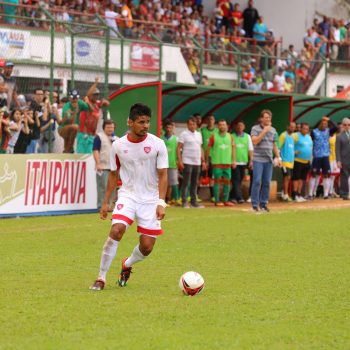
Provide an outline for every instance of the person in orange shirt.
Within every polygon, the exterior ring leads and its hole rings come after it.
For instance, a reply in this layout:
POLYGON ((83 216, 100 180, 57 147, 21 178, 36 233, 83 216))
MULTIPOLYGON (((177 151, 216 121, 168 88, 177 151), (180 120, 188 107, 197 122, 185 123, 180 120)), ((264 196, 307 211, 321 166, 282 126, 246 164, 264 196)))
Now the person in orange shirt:
POLYGON ((122 7, 121 12, 122 15, 120 21, 119 25, 122 30, 123 35, 127 37, 132 37, 133 18, 132 15, 131 8, 132 4, 132 0, 125 0, 122 7))

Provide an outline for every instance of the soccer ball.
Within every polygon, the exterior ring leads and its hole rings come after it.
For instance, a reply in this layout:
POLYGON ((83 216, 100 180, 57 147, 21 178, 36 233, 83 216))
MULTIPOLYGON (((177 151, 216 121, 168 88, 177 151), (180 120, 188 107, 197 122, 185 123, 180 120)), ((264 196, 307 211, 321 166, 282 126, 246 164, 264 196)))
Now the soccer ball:
POLYGON ((188 295, 193 296, 200 293, 204 288, 204 280, 202 276, 198 273, 193 271, 190 271, 183 274, 180 279, 179 284, 180 289, 182 290, 185 295, 188 295))

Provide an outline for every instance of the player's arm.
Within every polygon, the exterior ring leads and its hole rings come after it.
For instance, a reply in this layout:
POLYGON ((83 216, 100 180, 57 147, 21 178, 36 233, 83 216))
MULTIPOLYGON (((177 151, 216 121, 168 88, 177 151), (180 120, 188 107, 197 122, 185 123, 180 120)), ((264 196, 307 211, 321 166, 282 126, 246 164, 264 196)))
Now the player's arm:
POLYGON ((181 172, 184 168, 184 165, 182 159, 182 154, 183 144, 182 142, 178 142, 177 147, 177 151, 178 167, 181 172))
POLYGON ((157 169, 158 175, 159 198, 159 202, 157 206, 156 213, 157 218, 158 220, 162 220, 164 218, 165 214, 165 199, 168 186, 167 177, 167 169, 165 168, 163 169, 157 169))
POLYGON ((113 192, 116 188, 117 186, 117 182, 119 174, 119 170, 113 170, 115 171, 110 171, 108 178, 107 186, 104 199, 100 210, 100 218, 104 220, 107 218, 108 211, 110 198, 113 192))
POLYGON ((282 165, 282 163, 280 155, 280 151, 277 145, 277 143, 275 140, 273 143, 273 151, 275 155, 275 156, 277 159, 277 166, 281 167, 282 165))
POLYGON ((231 144, 232 150, 232 167, 234 170, 237 166, 236 161, 236 155, 234 143, 234 140, 231 134, 231 140, 232 140, 231 144))

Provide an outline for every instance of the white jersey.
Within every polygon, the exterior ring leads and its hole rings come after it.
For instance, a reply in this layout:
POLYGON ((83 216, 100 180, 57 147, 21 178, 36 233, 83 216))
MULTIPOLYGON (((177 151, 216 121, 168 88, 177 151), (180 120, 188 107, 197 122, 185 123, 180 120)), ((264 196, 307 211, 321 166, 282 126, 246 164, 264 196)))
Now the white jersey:
POLYGON ((159 198, 158 177, 157 169, 161 169, 168 168, 168 154, 164 141, 152 134, 147 134, 145 138, 138 142, 131 141, 128 134, 113 142, 111 152, 111 171, 119 170, 122 185, 118 192, 118 197, 125 197, 133 199, 136 203, 152 203, 157 202, 159 198))

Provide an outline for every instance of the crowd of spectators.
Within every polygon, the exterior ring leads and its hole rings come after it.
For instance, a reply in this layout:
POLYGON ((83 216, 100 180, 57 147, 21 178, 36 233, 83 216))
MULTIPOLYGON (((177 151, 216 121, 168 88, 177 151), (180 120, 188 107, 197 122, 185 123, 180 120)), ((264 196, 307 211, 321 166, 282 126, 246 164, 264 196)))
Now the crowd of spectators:
POLYGON ((196 83, 201 83, 201 63, 231 66, 240 65, 239 87, 253 91, 290 92, 304 93, 311 82, 310 77, 314 76, 322 65, 322 57, 328 57, 333 60, 346 60, 349 56, 350 25, 341 20, 324 17, 322 21, 314 19, 312 27, 308 29, 303 39, 303 47, 300 52, 296 52, 293 45, 289 45, 288 49, 279 52, 278 42, 269 26, 254 5, 253 0, 248 0, 246 8, 241 9, 239 3, 233 3, 227 0, 217 0, 212 14, 206 14, 201 0, 77 0, 73 1, 63 0, 5 0, 12 4, 32 5, 19 7, 4 5, 4 21, 10 24, 27 25, 47 29, 49 24, 44 21, 48 18, 43 8, 49 10, 58 22, 56 30, 68 30, 63 23, 73 23, 76 31, 84 32, 92 29, 83 24, 102 24, 96 14, 106 21, 112 37, 117 37, 119 32, 126 37, 137 39, 152 40, 151 32, 164 42, 180 45, 185 60, 196 83), (196 40, 207 49, 205 53, 197 48, 192 39, 196 40), (31 21, 5 16, 15 14, 26 16, 31 21), (252 53, 241 57, 233 51, 236 46, 240 51, 252 53), (257 53, 257 46, 263 49, 270 58, 257 53))
POLYGON ((75 89, 70 90, 67 97, 60 97, 58 91, 50 91, 39 88, 34 89, 31 94, 23 95, 17 91, 16 79, 12 75, 14 64, 10 61, 5 61, 1 69, 0 78, 0 153, 46 153, 50 152, 59 153, 85 153, 92 154, 94 138, 98 131, 102 129, 102 108, 109 106, 109 101, 100 98, 98 87, 99 80, 97 78, 87 92, 85 97, 81 97, 79 91, 75 89))

